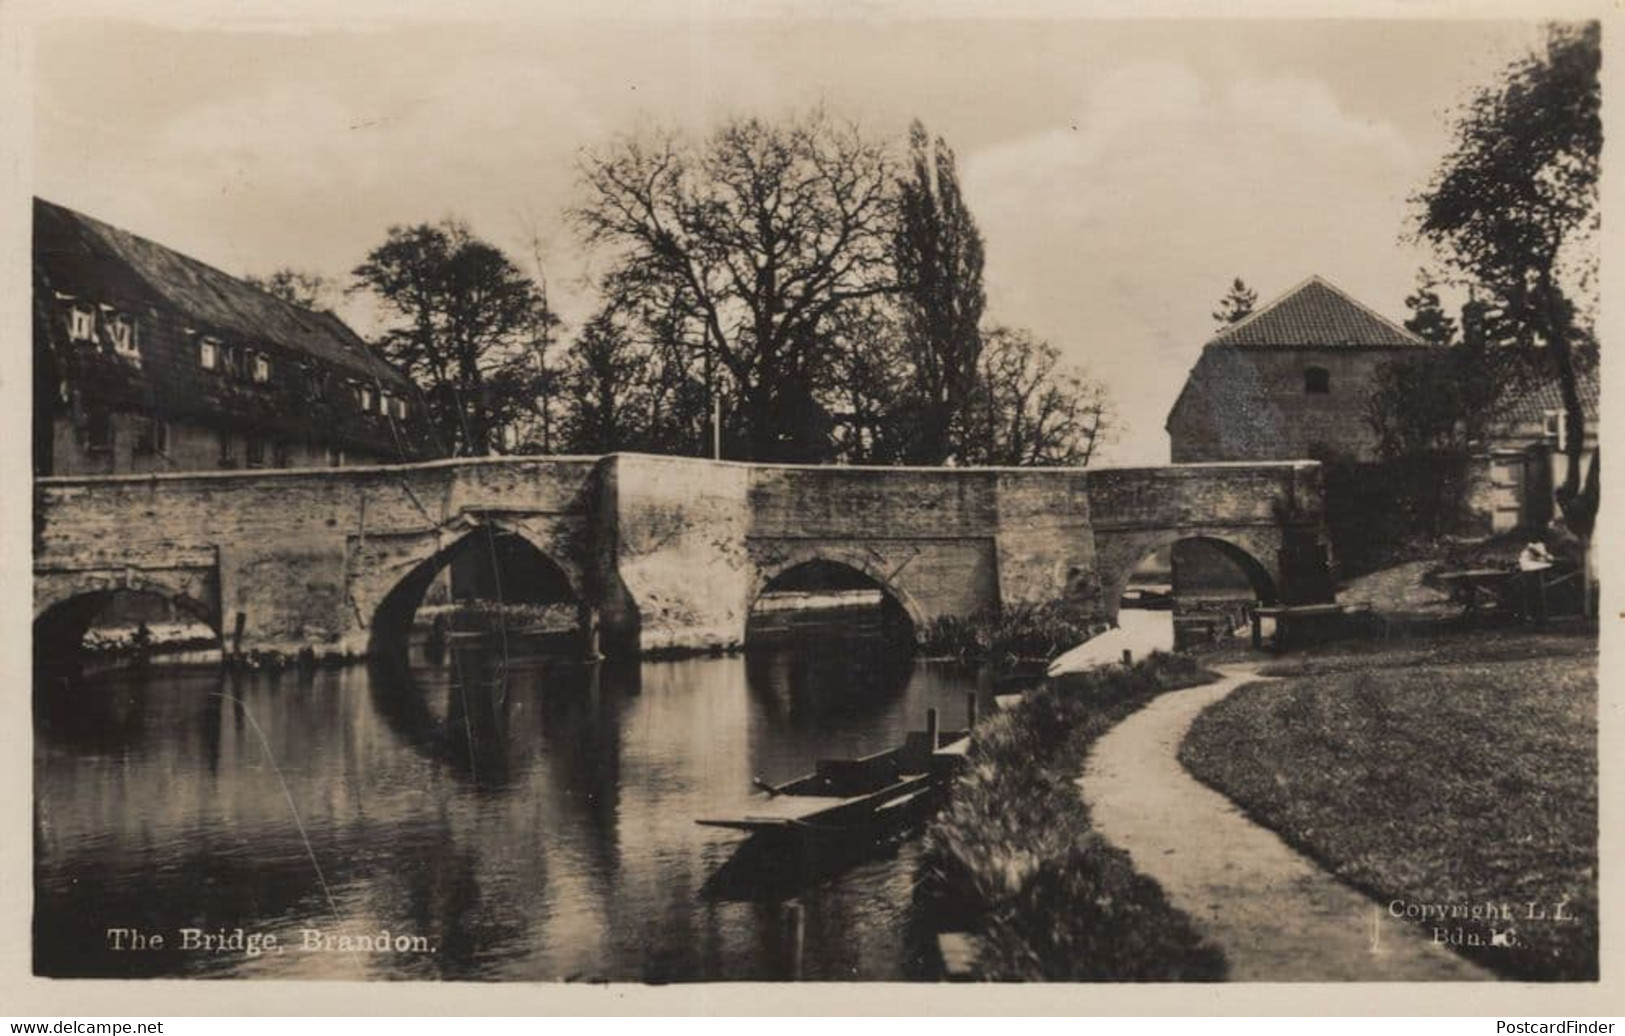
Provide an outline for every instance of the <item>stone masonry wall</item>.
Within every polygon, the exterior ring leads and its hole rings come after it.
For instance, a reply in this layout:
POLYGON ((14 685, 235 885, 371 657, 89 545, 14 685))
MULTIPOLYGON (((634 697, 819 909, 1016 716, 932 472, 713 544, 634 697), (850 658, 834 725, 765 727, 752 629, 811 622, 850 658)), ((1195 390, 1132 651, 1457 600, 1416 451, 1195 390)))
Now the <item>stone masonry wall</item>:
POLYGON ((559 566, 579 598, 599 615, 606 651, 727 648, 741 645, 752 602, 772 578, 806 560, 837 561, 866 574, 897 597, 918 624, 1001 605, 1069 598, 1112 615, 1128 569, 1151 549, 1194 535, 1221 541, 1255 559, 1288 599, 1314 599, 1329 592, 1313 580, 1323 523, 1318 465, 1307 463, 1110 470, 882 469, 753 465, 637 455, 600 458, 491 458, 390 467, 39 480, 36 484, 36 617, 75 596, 119 585, 147 585, 171 596, 207 594, 229 645, 241 614, 244 650, 363 652, 379 626, 397 625, 461 541, 489 526, 523 537, 559 566))

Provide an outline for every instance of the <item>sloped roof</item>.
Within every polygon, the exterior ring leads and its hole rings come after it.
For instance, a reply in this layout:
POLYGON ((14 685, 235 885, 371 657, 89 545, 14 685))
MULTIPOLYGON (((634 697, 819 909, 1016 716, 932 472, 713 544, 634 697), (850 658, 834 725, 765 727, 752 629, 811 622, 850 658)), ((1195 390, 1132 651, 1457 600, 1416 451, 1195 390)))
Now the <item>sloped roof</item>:
POLYGON ((1428 343, 1358 301, 1316 274, 1215 336, 1207 344, 1248 348, 1391 348, 1428 347, 1428 343))
POLYGON ((76 285, 80 290, 162 306, 195 323, 198 329, 246 341, 266 341, 322 359, 327 362, 393 385, 406 385, 404 375, 372 351, 358 335, 334 315, 298 307, 189 256, 76 211, 36 197, 34 207, 34 260, 53 283, 76 285))
MULTIPOLYGON (((1504 391, 1497 412, 1497 423, 1507 426, 1542 423, 1549 412, 1561 410, 1564 406, 1559 383, 1555 375, 1535 381, 1514 382, 1504 391)), ((1594 369, 1578 371, 1578 387, 1585 421, 1596 422, 1599 414, 1600 380, 1598 372, 1594 369)))

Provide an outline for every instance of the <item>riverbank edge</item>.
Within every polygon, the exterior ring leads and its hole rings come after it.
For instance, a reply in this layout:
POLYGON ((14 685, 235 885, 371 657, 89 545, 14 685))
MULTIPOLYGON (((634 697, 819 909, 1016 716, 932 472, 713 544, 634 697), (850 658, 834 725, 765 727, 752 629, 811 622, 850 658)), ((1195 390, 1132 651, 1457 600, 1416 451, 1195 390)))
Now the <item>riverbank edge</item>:
POLYGON ((1135 870, 1127 854, 1100 837, 1076 786, 1090 748, 1106 731, 1166 692, 1208 683, 1218 678, 1190 655, 1157 652, 1131 666, 1110 665, 1053 679, 977 726, 968 771, 953 784, 948 802, 926 830, 915 894, 923 915, 932 917, 940 931, 965 937, 953 941, 972 950, 955 963, 955 978, 989 981, 1217 981, 1226 977, 1223 953, 1202 937, 1188 916, 1171 905, 1156 882, 1135 870))

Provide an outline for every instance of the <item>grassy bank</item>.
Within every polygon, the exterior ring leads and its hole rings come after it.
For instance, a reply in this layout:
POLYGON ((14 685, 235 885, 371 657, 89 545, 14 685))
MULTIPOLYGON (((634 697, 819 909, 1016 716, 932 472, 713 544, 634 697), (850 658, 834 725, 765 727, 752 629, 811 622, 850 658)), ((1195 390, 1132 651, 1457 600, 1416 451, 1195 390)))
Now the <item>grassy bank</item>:
POLYGON ((995 610, 981 610, 966 618, 942 616, 919 633, 920 650, 929 657, 950 658, 966 661, 1048 661, 1063 652, 1097 635, 1109 627, 1106 623, 1083 613, 1076 606, 1063 602, 1047 602, 1042 604, 1014 605, 995 610))
POLYGON ((978 974, 990 980, 1155 981, 1220 979, 1225 969, 1221 953, 1200 939, 1187 917, 1170 906, 1155 883, 1135 872, 1126 854, 1110 846, 1092 830, 1089 813, 1075 783, 1090 745, 1108 729, 1163 691, 1204 682, 1212 677, 1187 656, 1155 654, 1128 670, 1119 666, 1072 675, 1029 694, 1020 706, 998 713, 978 726, 969 772, 954 784, 950 802, 925 833, 918 895, 944 927, 979 936, 978 974))
POLYGON ((1199 716, 1180 752, 1183 765, 1335 874, 1371 894, 1383 905, 1506 905, 1509 916, 1420 921, 1429 936, 1438 927, 1468 943, 1455 949, 1504 976, 1530 980, 1579 980, 1597 977, 1597 780, 1595 639, 1573 635, 1497 633, 1435 637, 1391 647, 1369 643, 1331 646, 1265 670, 1284 679, 1243 688, 1199 716), (1511 946, 1491 946, 1491 932, 1515 928, 1511 946), (1547 917, 1529 917, 1531 902, 1547 917), (1560 902, 1569 921, 1555 918, 1560 902))

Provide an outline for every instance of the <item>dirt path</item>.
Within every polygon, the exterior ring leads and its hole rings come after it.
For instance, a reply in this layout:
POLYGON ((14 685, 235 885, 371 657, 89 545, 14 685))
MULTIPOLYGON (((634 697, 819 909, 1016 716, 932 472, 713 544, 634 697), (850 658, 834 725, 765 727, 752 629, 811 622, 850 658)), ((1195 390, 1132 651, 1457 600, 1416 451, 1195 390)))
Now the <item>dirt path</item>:
POLYGON ((1256 677, 1253 667, 1222 667, 1220 682, 1165 694, 1100 738, 1087 761, 1080 786, 1099 833, 1130 854, 1137 869, 1159 882, 1174 906, 1183 910, 1226 955, 1231 981, 1444 980, 1488 980, 1494 975, 1428 940, 1419 930, 1389 915, 1387 908, 1333 878, 1270 831, 1252 822, 1228 799, 1194 779, 1177 761, 1178 747, 1198 713, 1256 677))

